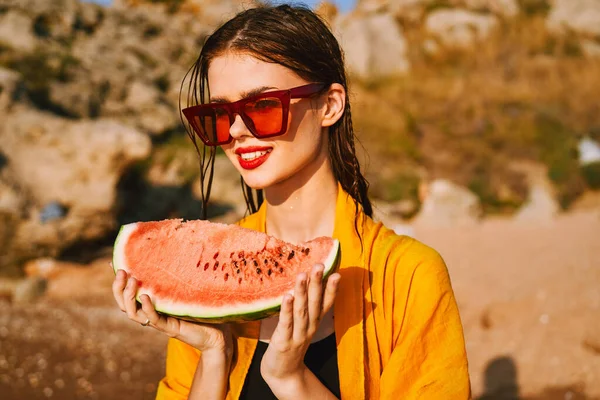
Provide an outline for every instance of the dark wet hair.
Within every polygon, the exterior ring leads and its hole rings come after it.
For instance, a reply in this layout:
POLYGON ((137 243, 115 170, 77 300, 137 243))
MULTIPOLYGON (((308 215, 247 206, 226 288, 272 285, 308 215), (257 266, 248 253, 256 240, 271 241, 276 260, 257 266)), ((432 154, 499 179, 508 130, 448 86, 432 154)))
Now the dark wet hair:
MULTIPOLYGON (((329 155, 335 178, 356 202, 356 214, 360 203, 366 215, 372 216, 372 206, 367 196, 368 183, 362 174, 355 149, 355 135, 353 129, 347 82, 342 51, 335 37, 321 18, 309 9, 303 6, 279 5, 281 6, 261 6, 243 11, 224 24, 208 37, 198 58, 188 73, 189 79, 187 106, 205 103, 210 95, 207 76, 210 61, 228 51, 250 54, 260 60, 281 65, 293 71, 300 77, 310 82, 320 82, 329 85, 336 83, 343 85, 346 90, 346 103, 344 112, 340 119, 329 128, 329 155)), ((217 148, 201 145, 190 127, 186 125, 188 134, 192 139, 200 157, 203 213, 205 219, 213 176, 214 159, 217 148)), ((263 200, 262 190, 253 191, 242 179, 241 183, 249 214, 256 212, 263 200)))

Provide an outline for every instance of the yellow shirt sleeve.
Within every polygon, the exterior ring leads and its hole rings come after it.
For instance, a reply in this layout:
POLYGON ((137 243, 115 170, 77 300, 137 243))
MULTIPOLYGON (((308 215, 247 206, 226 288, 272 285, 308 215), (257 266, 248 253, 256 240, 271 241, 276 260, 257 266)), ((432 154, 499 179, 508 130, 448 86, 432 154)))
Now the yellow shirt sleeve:
POLYGON ((416 241, 412 245, 417 247, 415 263, 413 269, 409 269, 411 276, 407 283, 406 269, 400 266, 407 266, 405 257, 398 257, 393 279, 384 284, 386 291, 403 288, 404 295, 400 294, 401 299, 396 299, 392 317, 394 329, 392 353, 382 372, 379 398, 385 399, 469 399, 471 395, 467 360, 462 325, 446 265, 440 255, 432 249, 416 241))
POLYGON ((184 400, 188 398, 189 393, 194 374, 200 358, 200 352, 192 347, 176 339, 171 338, 168 342, 166 364, 166 372, 165 376, 159 383, 156 398, 156 400, 184 400))

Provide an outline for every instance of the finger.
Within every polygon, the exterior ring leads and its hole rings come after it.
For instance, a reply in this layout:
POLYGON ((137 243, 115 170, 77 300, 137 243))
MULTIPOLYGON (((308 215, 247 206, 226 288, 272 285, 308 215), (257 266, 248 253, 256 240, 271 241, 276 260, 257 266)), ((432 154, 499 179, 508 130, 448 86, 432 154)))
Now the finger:
POLYGON ((138 284, 136 278, 130 277, 127 282, 127 284, 123 292, 123 295, 125 310, 129 318, 134 321, 142 323, 145 322, 145 317, 141 322, 138 313, 138 306, 135 297, 138 288, 138 284))
POLYGON ((168 330, 168 326, 166 317, 160 315, 156 310, 150 298, 147 294, 140 295, 141 307, 144 313, 152 326, 162 331, 167 332, 168 330))
POLYGON ((308 326, 308 330, 309 334, 314 334, 316 331, 320 322, 323 294, 323 290, 322 279, 324 267, 320 264, 313 267, 311 274, 310 282, 308 286, 308 315, 309 319, 308 326))
POLYGON ((321 314, 321 318, 330 310, 334 303, 338 288, 339 284, 339 281, 341 277, 339 273, 334 273, 328 278, 325 290, 323 297, 323 304, 321 314))
POLYGON ((293 307, 294 297, 290 294, 285 294, 282 301, 281 310, 279 316, 279 321, 273 335, 271 339, 272 342, 288 343, 291 341, 293 332, 293 307))
POLYGON ((307 283, 308 277, 306 273, 302 273, 297 276, 294 292, 293 313, 293 340, 297 343, 304 342, 306 338, 308 326, 308 310, 307 287, 307 283))
POLYGON ((115 280, 113 282, 112 287, 113 295, 119 307, 123 311, 125 311, 123 297, 123 292, 125 287, 127 283, 127 273, 122 270, 118 270, 116 274, 115 280))

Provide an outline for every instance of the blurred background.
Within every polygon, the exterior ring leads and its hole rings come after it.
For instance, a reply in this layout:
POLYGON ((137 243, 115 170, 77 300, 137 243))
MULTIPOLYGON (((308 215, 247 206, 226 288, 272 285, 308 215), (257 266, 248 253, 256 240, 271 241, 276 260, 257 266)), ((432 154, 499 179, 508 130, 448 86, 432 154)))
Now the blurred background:
MULTIPOLYGON (((474 399, 599 399, 600 390, 600 0, 361 0, 307 3, 327 20, 343 47, 351 79, 351 99, 361 155, 379 218, 399 233, 410 235, 436 248, 447 261, 464 324, 474 399)), ((108 265, 118 226, 127 222, 179 217, 195 219, 200 217, 198 157, 179 120, 178 99, 181 80, 199 53, 203 41, 222 21, 257 2, 226 0, 100 0, 96 3, 73 0, 3 0, 0 4, 0 388, 2 399, 151 399, 164 372, 165 337, 128 321, 115 305, 109 288, 114 275, 108 265)), ((214 220, 232 222, 245 213, 238 174, 224 157, 218 156, 210 216, 214 220)))

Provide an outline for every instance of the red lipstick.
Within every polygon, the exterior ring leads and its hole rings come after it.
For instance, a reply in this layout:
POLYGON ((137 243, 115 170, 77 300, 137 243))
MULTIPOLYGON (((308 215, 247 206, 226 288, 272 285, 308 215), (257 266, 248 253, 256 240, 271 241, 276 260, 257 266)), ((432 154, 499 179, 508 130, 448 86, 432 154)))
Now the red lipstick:
POLYGON ((248 146, 250 147, 245 147, 236 149, 235 152, 238 156, 238 161, 243 169, 251 170, 257 168, 265 162, 268 158, 271 152, 272 148, 270 147, 248 146), (255 152, 267 152, 260 156, 256 157, 252 159, 246 159, 242 158, 242 154, 254 153, 255 152))

